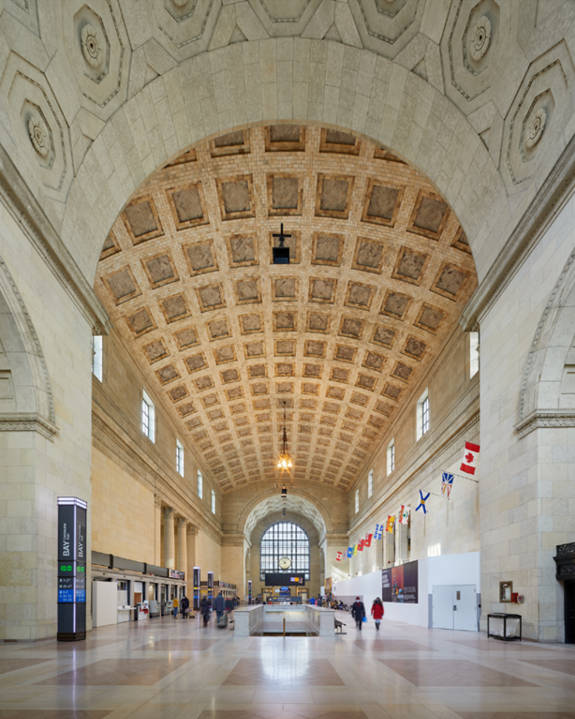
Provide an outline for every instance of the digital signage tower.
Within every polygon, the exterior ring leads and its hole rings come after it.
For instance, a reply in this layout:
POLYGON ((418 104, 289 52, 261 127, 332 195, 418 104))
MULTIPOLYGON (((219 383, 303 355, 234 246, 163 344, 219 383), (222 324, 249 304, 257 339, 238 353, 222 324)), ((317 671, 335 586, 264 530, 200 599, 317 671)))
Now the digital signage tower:
POLYGON ((86 639, 86 525, 87 503, 80 499, 72 497, 59 497, 58 502, 58 623, 57 640, 62 641, 73 641, 86 639))

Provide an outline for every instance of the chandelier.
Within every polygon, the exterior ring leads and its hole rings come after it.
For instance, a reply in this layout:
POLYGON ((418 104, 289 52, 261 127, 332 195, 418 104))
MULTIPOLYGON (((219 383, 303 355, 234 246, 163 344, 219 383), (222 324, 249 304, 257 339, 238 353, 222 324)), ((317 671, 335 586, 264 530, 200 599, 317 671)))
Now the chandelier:
POLYGON ((293 466, 293 462, 288 450, 286 423, 286 403, 284 400, 283 405, 283 417, 282 440, 282 447, 281 452, 278 458, 277 469, 281 472, 289 472, 293 466))

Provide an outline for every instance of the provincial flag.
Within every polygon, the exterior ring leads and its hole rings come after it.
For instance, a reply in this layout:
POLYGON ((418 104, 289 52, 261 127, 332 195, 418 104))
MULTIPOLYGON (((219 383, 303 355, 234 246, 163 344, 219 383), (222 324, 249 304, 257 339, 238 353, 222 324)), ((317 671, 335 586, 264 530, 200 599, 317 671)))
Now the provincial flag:
POLYGON ((382 524, 376 523, 375 531, 373 536, 374 540, 381 540, 383 535, 384 525, 382 524))
POLYGON ((476 471, 478 462, 478 457, 480 449, 479 445, 469 442, 465 442, 463 461, 460 466, 460 470, 469 474, 474 475, 476 471))
POLYGON ((370 547, 371 545, 372 535, 373 537, 372 533, 369 533, 363 541, 364 545, 364 547, 370 547))
POLYGON ((361 539, 358 544, 357 547, 359 551, 363 551, 364 545, 364 539, 361 539))
POLYGON ((354 548, 352 547, 348 547, 347 552, 347 557, 350 558, 354 555, 354 548))
POLYGON ((425 504, 430 495, 429 491, 424 497, 423 491, 420 489, 419 491, 420 501, 419 505, 415 508, 417 512, 421 508, 426 515, 427 511, 425 504))
POLYGON ((410 507, 405 505, 401 505, 399 513, 399 523, 403 525, 407 525, 409 522, 410 511, 410 507))
POLYGON ((341 561, 343 554, 343 552, 342 551, 338 551, 337 553, 336 551, 336 561, 341 561))
POLYGON ((449 499, 452 488, 453 488, 454 476, 452 473, 442 472, 442 483, 441 490, 443 495, 447 494, 447 498, 449 499))
POLYGON ((389 533, 393 533, 394 531, 395 519, 395 515, 389 515, 387 519, 386 528, 386 532, 389 533))
POLYGON ((353 548, 353 555, 355 556, 357 553, 358 549, 358 545, 356 543, 353 548))

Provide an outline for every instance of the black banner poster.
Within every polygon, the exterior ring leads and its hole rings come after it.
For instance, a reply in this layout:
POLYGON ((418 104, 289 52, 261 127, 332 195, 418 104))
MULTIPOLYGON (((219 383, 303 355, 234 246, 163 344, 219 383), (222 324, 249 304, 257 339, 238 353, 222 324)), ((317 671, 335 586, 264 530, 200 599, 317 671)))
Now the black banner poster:
POLYGON ((418 603, 418 561, 412 561, 396 567, 382 570, 382 601, 386 602, 405 603, 418 603))

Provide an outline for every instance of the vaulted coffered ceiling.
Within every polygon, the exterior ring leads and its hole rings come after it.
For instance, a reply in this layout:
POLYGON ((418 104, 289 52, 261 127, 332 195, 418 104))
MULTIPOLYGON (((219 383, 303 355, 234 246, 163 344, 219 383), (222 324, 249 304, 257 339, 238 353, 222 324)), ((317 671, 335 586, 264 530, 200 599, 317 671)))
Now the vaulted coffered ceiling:
POLYGON ((124 341, 198 453, 203 469, 226 491, 249 482, 273 478, 281 439, 283 402, 286 406, 289 447, 295 461, 294 478, 350 487, 377 446, 404 401, 445 343, 476 283, 473 260, 458 220, 425 178, 386 149, 341 130, 300 125, 274 125, 237 130, 196 145, 151 176, 120 214, 102 251, 95 287, 124 341), (290 235, 290 265, 272 265, 273 233, 278 232, 281 221, 290 235))

